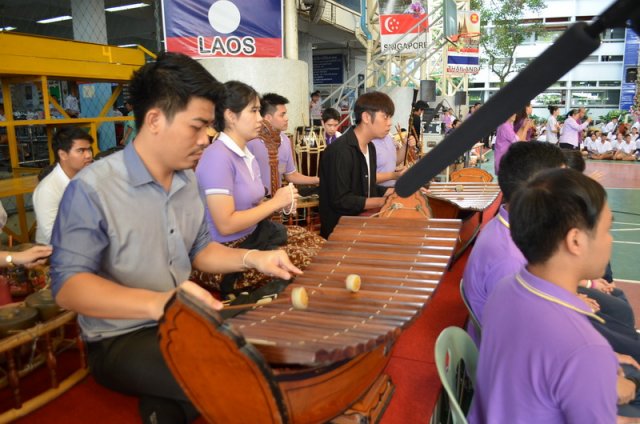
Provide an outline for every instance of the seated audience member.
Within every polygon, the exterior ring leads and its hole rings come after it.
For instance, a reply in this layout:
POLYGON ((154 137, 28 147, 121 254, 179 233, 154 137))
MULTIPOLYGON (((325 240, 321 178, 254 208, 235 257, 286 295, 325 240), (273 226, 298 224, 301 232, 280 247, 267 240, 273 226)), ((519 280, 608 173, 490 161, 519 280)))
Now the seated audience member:
POLYGON ((508 120, 499 126, 496 132, 495 145, 494 167, 496 175, 498 174, 502 158, 511 145, 519 141, 525 141, 527 132, 532 124, 532 120, 528 119, 524 120, 517 133, 514 129, 514 122, 516 118, 516 114, 513 114, 508 120))
MULTIPOLYGON (((287 229, 281 224, 272 221, 270 216, 281 211, 291 212, 295 210, 298 191, 292 184, 277 190, 270 199, 264 200, 265 190, 259 164, 247 146, 248 141, 256 138, 261 128, 263 118, 260 114, 260 97, 253 88, 241 82, 230 81, 223 84, 223 94, 215 106, 215 126, 220 133, 216 142, 205 149, 195 171, 202 195, 208 207, 205 214, 211 238, 230 247, 240 247, 249 249, 268 250, 287 245, 287 229)), ((251 271, 244 274, 236 273, 223 276, 219 274, 206 275, 195 273, 191 278, 208 287, 218 289, 226 296, 236 294, 246 287, 255 289, 271 280, 268 275, 251 271)), ((308 262, 312 249, 302 260, 308 262)))
POLYGON ((580 133, 588 127, 591 122, 590 116, 584 123, 578 124, 577 120, 580 118, 581 111, 578 109, 573 109, 569 111, 563 124, 559 139, 559 148, 578 150, 579 146, 579 141, 581 140, 580 133))
MULTIPOLYGON (((306 176, 297 171, 294 160, 290 140, 284 132, 288 127, 288 118, 286 105, 290 102, 284 97, 274 93, 267 93, 260 100, 260 111, 263 121, 280 134, 281 143, 278 149, 278 159, 279 181, 283 181, 283 177, 287 182, 302 185, 312 185, 320 183, 317 177, 306 176)), ((263 184, 266 189, 267 194, 271 194, 271 176, 268 151, 264 141, 259 137, 249 141, 246 145, 249 150, 255 157, 258 163, 263 184)))
POLYGON ((139 411, 142 423, 188 423, 194 421, 199 414, 165 363, 158 341, 158 320, 162 318, 167 303, 178 289, 188 292, 212 309, 220 309, 222 305, 206 291, 187 279, 192 267, 211 272, 233 272, 255 267, 263 272, 285 279, 300 271, 292 265, 284 252, 279 250, 264 252, 229 248, 211 241, 205 216, 205 209, 192 168, 208 144, 206 128, 213 123, 214 105, 220 96, 221 84, 195 60, 175 53, 163 53, 153 62, 147 63, 135 72, 129 85, 139 131, 136 139, 122 150, 95 163, 71 181, 63 197, 52 235, 53 254, 51 260, 52 289, 57 303, 64 308, 78 312, 78 320, 87 349, 90 370, 96 381, 107 388, 140 398, 139 411))
POLYGON ((377 184, 376 178, 377 160, 375 145, 371 144, 372 139, 385 137, 389 133, 395 108, 389 96, 380 92, 372 92, 361 95, 356 101, 354 111, 356 125, 324 150, 320 163, 320 204, 321 236, 328 238, 342 215, 358 215, 365 210, 379 208, 384 204, 384 196, 393 191, 377 184))
POLYGON ((640 135, 638 131, 638 128, 634 126, 634 127, 631 128, 631 138, 632 142, 636 142, 638 139, 640 135))
POLYGON ((636 159, 635 154, 635 143, 632 142, 631 138, 631 134, 627 133, 624 137, 624 141, 618 145, 618 150, 614 154, 613 159, 616 160, 629 161, 633 161, 636 159))
MULTIPOLYGON (((501 279, 513 274, 526 263, 523 255, 514 244, 509 235, 509 207, 511 199, 516 191, 540 170, 564 166, 566 161, 563 151, 548 143, 531 142, 527 144, 517 143, 511 147, 505 156, 509 160, 508 165, 501 169, 498 179, 505 203, 500 209, 497 216, 488 223, 478 237, 465 267, 463 278, 464 287, 471 307, 483 325, 485 304, 501 279)), ((634 327, 635 318, 622 292, 618 290, 609 295, 615 287, 602 280, 592 279, 592 282, 584 282, 581 291, 590 297, 590 302, 607 324, 603 325, 598 321, 592 322, 597 330, 603 334, 618 353, 629 355, 640 361, 640 341, 634 327)), ((480 339, 471 326, 469 330, 476 343, 480 339)))
POLYGON ((328 108, 323 111, 322 116, 322 126, 324 130, 325 141, 327 146, 341 136, 342 134, 338 129, 340 122, 341 117, 339 112, 333 108, 328 108))
POLYGON ((610 142, 604 137, 602 137, 599 142, 592 143, 592 151, 589 159, 598 160, 609 160, 613 158, 614 150, 610 142))
POLYGON ((445 135, 447 135, 460 125, 461 121, 458 119, 454 119, 451 125, 451 129, 450 127, 447 131, 446 129, 445 135))
POLYGON ((612 214, 607 204, 605 191, 597 182, 572 169, 553 169, 542 172, 513 196, 509 207, 511 236, 528 263, 515 274, 505 278, 497 285, 485 307, 483 330, 472 410, 469 419, 470 423, 534 422, 539 423, 582 423, 593 422, 612 423, 616 421, 616 403, 627 403, 635 397, 635 385, 618 374, 618 365, 615 354, 605 339, 592 328, 588 318, 598 319, 587 305, 575 295, 579 281, 596 278, 603 273, 611 252, 612 240, 610 233, 612 214))
POLYGON ((52 144, 56 165, 48 175, 38 183, 33 195, 33 201, 37 224, 36 235, 36 242, 46 244, 50 243, 53 226, 56 218, 60 202, 67 186, 74 176, 93 161, 92 145, 93 139, 86 131, 77 127, 63 127, 56 132, 53 138, 52 144))

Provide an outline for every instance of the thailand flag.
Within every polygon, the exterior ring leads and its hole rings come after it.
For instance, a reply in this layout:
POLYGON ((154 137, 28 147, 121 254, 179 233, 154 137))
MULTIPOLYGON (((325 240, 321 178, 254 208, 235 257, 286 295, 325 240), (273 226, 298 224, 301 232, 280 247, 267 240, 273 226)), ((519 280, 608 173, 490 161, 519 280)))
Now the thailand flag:
POLYGON ((282 57, 283 48, 282 11, 282 0, 162 0, 164 22, 165 46, 167 51, 178 52, 197 58, 220 57, 282 57))

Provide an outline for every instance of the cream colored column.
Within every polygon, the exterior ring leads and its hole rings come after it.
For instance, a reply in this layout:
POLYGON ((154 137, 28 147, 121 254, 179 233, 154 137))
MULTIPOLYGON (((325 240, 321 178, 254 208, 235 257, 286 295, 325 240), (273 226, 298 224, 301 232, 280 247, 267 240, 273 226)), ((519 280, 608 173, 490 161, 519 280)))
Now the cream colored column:
POLYGON ((283 20, 285 44, 285 58, 294 60, 298 60, 298 13, 296 5, 296 0, 284 0, 284 20, 283 20))

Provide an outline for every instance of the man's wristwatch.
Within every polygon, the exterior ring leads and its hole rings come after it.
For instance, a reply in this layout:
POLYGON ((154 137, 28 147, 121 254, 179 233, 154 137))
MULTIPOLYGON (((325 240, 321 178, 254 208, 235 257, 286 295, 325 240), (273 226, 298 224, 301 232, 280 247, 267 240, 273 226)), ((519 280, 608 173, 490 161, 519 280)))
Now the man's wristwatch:
POLYGON ((10 254, 5 257, 5 261, 8 267, 14 267, 15 265, 15 263, 13 261, 13 256, 10 254))

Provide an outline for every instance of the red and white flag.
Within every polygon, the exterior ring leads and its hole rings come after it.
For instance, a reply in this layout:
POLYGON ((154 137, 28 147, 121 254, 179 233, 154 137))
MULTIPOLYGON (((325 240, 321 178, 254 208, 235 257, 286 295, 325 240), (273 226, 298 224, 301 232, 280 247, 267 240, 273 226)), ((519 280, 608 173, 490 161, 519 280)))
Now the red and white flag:
POLYGON ((414 0, 407 6, 405 2, 398 2, 386 0, 379 0, 380 14, 380 31, 382 47, 382 51, 388 54, 416 53, 425 50, 427 46, 427 37, 428 24, 427 13, 427 0, 414 0))

